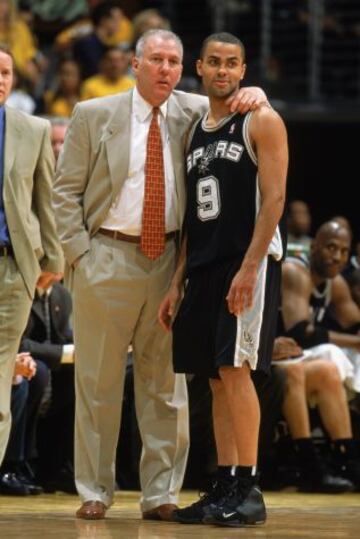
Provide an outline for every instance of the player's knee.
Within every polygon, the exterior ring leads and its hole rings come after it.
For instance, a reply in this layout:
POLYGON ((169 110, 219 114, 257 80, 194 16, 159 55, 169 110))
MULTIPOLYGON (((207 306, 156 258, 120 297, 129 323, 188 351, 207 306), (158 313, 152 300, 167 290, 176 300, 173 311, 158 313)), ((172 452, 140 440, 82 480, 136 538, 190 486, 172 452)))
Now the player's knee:
POLYGON ((305 371, 302 363, 295 364, 286 366, 286 385, 288 390, 290 389, 304 387, 305 389, 305 371))
POLYGON ((232 367, 226 366, 219 368, 219 375, 221 380, 227 391, 231 390, 237 392, 245 387, 251 379, 250 370, 246 364, 241 367, 232 367))
POLYGON ((327 388, 330 390, 334 391, 339 388, 342 384, 340 374, 336 364, 331 362, 325 361, 319 365, 318 375, 321 382, 323 388, 327 388))

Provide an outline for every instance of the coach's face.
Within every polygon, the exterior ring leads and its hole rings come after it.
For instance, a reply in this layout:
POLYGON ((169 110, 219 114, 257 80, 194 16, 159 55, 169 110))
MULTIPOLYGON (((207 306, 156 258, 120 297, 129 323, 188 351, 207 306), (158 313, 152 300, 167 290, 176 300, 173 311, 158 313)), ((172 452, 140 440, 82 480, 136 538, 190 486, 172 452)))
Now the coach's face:
POLYGON ((155 35, 148 38, 145 43, 142 56, 133 58, 133 69, 137 82, 137 88, 142 97, 153 106, 158 106, 165 102, 179 81, 182 73, 182 58, 181 51, 178 44, 173 39, 165 39, 155 35))
POLYGON ((207 44, 202 57, 197 63, 197 72, 202 78, 203 85, 206 92, 209 97, 225 99, 232 94, 238 89, 240 82, 244 76, 246 68, 241 47, 236 44, 211 41, 207 44))
POLYGON ((13 61, 10 55, 5 52, 0 51, 0 105, 3 105, 8 97, 11 91, 13 82, 13 61))

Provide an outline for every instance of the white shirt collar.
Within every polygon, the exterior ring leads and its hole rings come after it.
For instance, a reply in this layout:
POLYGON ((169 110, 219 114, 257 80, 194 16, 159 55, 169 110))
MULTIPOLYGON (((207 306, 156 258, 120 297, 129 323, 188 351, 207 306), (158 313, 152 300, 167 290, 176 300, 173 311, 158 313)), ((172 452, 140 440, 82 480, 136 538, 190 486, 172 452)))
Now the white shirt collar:
POLYGON ((50 285, 47 289, 39 288, 41 287, 36 287, 37 293, 39 297, 41 297, 46 294, 48 296, 50 296, 51 292, 53 287, 51 286, 50 285))
MULTIPOLYGON (((153 106, 151 105, 141 96, 136 87, 135 86, 133 93, 133 111, 140 121, 143 122, 149 117, 152 112, 153 106)), ((167 113, 167 108, 168 102, 167 99, 159 108, 162 116, 165 120, 167 113)))

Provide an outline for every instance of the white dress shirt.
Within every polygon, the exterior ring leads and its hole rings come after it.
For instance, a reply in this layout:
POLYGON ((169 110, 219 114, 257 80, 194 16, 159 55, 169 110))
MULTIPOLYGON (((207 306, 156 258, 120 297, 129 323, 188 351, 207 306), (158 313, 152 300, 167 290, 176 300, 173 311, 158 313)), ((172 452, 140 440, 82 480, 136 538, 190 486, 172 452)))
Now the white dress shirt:
MULTIPOLYGON (((144 198, 145 168, 147 138, 152 115, 152 106, 143 99, 135 87, 133 93, 130 138, 130 148, 129 171, 120 193, 110 209, 102 227, 111 230, 116 230, 129 235, 141 236, 143 202, 144 198)), ((166 124, 167 102, 161 104, 159 116, 158 114, 163 147, 165 183, 165 219, 166 233, 178 229, 178 207, 174 171, 170 147, 169 132, 166 124)))

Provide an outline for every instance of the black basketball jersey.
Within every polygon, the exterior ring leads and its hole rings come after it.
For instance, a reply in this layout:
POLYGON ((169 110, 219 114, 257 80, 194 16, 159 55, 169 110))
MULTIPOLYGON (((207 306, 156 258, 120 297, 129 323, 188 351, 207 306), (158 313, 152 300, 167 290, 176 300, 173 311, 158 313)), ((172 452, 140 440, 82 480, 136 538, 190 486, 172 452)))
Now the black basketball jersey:
MULTIPOLYGON (((186 156, 187 172, 187 207, 185 219, 185 228, 187 236, 187 274, 202 266, 206 266, 225 259, 241 255, 247 250, 252 238, 256 218, 260 205, 260 195, 258 185, 257 159, 249 141, 248 128, 251 112, 244 116, 236 113, 223 119, 221 123, 214 128, 205 127, 205 117, 197 122, 191 132, 186 156)), ((283 245, 278 228, 269 248, 269 253, 279 260, 283 254, 283 245)))

